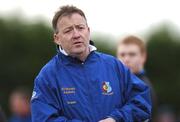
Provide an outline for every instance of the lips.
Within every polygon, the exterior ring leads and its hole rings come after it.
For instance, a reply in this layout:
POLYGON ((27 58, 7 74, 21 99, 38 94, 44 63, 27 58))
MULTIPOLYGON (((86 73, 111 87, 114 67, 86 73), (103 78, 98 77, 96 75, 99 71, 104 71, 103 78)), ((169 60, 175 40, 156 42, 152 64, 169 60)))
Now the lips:
POLYGON ((81 44, 84 42, 75 42, 72 44, 76 45, 81 44))

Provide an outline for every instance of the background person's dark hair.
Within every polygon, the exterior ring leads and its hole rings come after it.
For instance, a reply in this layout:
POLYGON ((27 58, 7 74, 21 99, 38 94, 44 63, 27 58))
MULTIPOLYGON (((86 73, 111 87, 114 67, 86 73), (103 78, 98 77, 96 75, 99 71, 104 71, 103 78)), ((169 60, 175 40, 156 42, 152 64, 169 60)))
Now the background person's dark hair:
POLYGON ((19 87, 15 89, 14 89, 12 93, 11 92, 11 96, 14 94, 18 94, 19 95, 24 99, 26 99, 30 101, 31 97, 31 93, 29 89, 25 87, 19 87))
POLYGON ((52 21, 52 25, 53 27, 54 33, 58 33, 57 24, 58 19, 62 18, 64 16, 69 16, 75 13, 77 13, 86 19, 84 12, 80 9, 74 6, 71 6, 68 5, 64 6, 60 7, 60 8, 55 14, 52 21))

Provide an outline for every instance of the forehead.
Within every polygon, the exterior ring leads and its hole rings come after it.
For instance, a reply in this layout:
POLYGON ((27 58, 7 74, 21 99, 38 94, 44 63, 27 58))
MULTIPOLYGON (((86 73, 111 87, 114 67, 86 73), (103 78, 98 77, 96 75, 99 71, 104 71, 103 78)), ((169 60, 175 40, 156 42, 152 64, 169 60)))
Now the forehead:
POLYGON ((58 19, 57 24, 57 26, 63 29, 70 26, 82 24, 86 24, 86 21, 84 17, 77 13, 73 13, 73 14, 65 16, 62 17, 58 19))
POLYGON ((118 52, 140 52, 140 47, 138 45, 134 44, 120 44, 118 47, 118 52))

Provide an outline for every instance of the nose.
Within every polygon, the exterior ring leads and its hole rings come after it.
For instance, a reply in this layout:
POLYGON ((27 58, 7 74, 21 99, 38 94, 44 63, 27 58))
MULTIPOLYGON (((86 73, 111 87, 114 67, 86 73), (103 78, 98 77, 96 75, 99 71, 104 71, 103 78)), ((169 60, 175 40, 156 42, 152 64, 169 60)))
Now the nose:
POLYGON ((128 65, 130 60, 128 56, 124 56, 124 62, 127 66, 128 65))
POLYGON ((75 39, 80 37, 80 33, 79 32, 75 27, 73 33, 73 38, 75 38, 75 39))

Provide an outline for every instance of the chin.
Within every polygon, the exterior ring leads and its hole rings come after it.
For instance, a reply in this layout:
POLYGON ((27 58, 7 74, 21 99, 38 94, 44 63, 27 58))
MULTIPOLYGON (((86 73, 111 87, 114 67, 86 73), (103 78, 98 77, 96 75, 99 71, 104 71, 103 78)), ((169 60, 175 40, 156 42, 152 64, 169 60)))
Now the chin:
POLYGON ((84 47, 80 47, 78 48, 74 48, 76 49, 72 50, 72 52, 77 53, 82 53, 86 51, 86 48, 84 47))
POLYGON ((85 51, 81 50, 75 50, 70 53, 74 55, 79 55, 83 53, 85 51))

